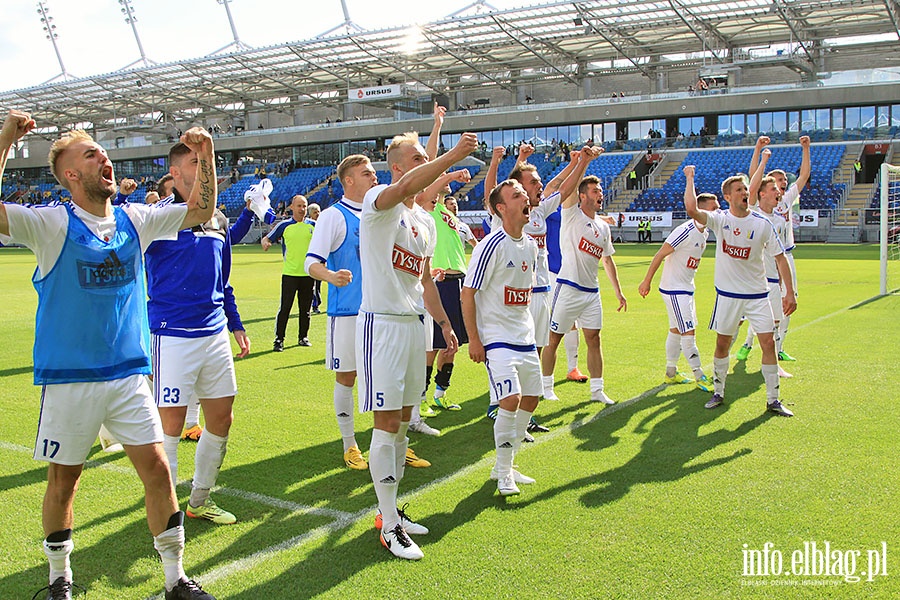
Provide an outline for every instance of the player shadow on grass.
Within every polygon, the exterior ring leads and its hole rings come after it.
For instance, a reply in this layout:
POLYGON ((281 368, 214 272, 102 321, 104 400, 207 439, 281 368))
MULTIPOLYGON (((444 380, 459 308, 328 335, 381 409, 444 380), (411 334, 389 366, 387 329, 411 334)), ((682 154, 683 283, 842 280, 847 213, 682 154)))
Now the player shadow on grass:
MULTIPOLYGON (((391 562, 398 568, 411 574, 390 583, 390 594, 384 597, 399 598, 429 595, 425 588, 434 574, 423 573, 420 569, 428 569, 429 547, 457 528, 475 521, 482 511, 496 509, 496 483, 487 480, 481 487, 466 496, 446 512, 435 513, 416 521, 430 528, 430 534, 416 537, 426 555, 426 560, 416 565, 394 557, 382 547, 371 519, 364 519, 362 523, 364 530, 356 535, 351 534, 359 529, 357 525, 349 531, 341 529, 329 532, 312 552, 287 568, 279 575, 243 592, 230 596, 234 600, 252 600, 287 597, 293 600, 301 600, 316 597, 346 583, 355 576, 377 564, 391 562)), ((460 597, 468 596, 465 590, 460 590, 460 597)), ((432 561, 440 558, 431 554, 432 561)))
MULTIPOLYGON (((135 478, 133 486, 129 486, 129 494, 135 501, 112 512, 104 512, 91 520, 79 520, 77 513, 74 533, 75 549, 72 558, 76 583, 89 590, 94 582, 103 580, 105 587, 127 590, 151 580, 155 583, 153 593, 163 590, 163 575, 145 518, 144 503, 140 482, 135 478), (115 531, 103 534, 102 539, 88 543, 87 532, 96 527, 106 527, 119 520, 124 520, 125 524, 115 531), (134 565, 143 562, 151 565, 149 571, 134 565), (130 519, 135 513, 139 518, 130 519)), ((27 550, 34 560, 38 556, 36 566, 14 572, 0 579, 0 598, 31 598, 30 594, 47 585, 47 564, 41 549, 41 539, 40 518, 35 518, 21 525, 29 530, 27 550)), ((35 508, 39 510, 39 500, 34 500, 35 508)), ((80 502, 76 499, 76 512, 80 502)), ((84 475, 89 478, 90 474, 87 470, 84 475)), ((88 597, 93 597, 89 591, 88 597)))
POLYGON ((612 412, 605 418, 597 418, 572 432, 574 436, 582 440, 579 449, 590 452, 602 451, 614 445, 621 435, 646 434, 638 453, 621 466, 574 480, 523 499, 529 503, 538 502, 571 490, 586 490, 581 497, 582 504, 589 507, 596 507, 622 498, 636 485, 650 483, 673 482, 702 471, 723 465, 752 452, 750 448, 739 448, 726 455, 699 461, 700 457, 722 445, 732 443, 755 429, 771 417, 761 410, 759 415, 733 429, 720 428, 708 433, 699 433, 730 409, 728 403, 719 409, 709 410, 703 408, 705 394, 700 397, 693 391, 663 396, 658 392, 627 408, 612 412), (627 429, 637 412, 653 409, 631 429, 627 429))

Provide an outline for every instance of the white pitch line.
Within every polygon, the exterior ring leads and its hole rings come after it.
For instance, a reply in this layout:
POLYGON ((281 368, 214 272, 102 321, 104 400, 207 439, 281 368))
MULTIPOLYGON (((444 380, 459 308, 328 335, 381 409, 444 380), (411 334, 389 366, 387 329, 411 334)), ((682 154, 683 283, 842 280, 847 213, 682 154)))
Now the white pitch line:
MULTIPOLYGON (((197 577, 206 584, 213 583, 224 578, 252 568, 270 557, 287 550, 293 549, 329 534, 354 525, 364 518, 371 518, 373 509, 369 508, 353 513, 302 505, 252 492, 223 487, 215 490, 220 493, 299 513, 314 514, 332 517, 334 521, 211 570, 197 577)), ((534 445, 546 443, 617 412, 665 389, 666 384, 661 384, 627 400, 603 409, 592 417, 555 430, 536 439, 534 445)), ((429 482, 402 495, 397 500, 403 500, 415 497, 445 483, 455 480, 490 465, 495 457, 488 455, 478 461, 445 476, 429 482)), ((86 461, 86 467, 101 468, 120 473, 135 474, 133 469, 96 461, 86 461)), ((859 302, 791 329, 795 332, 848 311, 859 302)), ((0 449, 33 454, 33 449, 0 440, 0 449)), ((162 600, 163 594, 148 597, 148 600, 162 600)))
MULTIPOLYGON (((254 567, 280 552, 290 550, 334 532, 354 526, 363 519, 372 518, 374 508, 369 507, 354 514, 346 513, 335 521, 256 552, 248 556, 226 564, 202 574, 197 577, 204 585, 213 584, 219 580, 254 567)), ((536 439, 534 446, 554 440, 566 434, 634 404, 665 389, 666 385, 660 385, 628 400, 605 408, 592 417, 555 430, 536 439)), ((467 476, 476 471, 488 468, 495 459, 491 454, 454 472, 420 486, 398 497, 398 503, 420 495, 445 483, 467 476)), ((161 600, 163 595, 156 595, 147 600, 161 600)))
POLYGON ((324 516, 339 520, 351 518, 354 513, 332 509, 299 504, 289 501, 248 491, 226 487, 216 487, 212 491, 222 494, 285 510, 294 513, 310 514, 324 516))

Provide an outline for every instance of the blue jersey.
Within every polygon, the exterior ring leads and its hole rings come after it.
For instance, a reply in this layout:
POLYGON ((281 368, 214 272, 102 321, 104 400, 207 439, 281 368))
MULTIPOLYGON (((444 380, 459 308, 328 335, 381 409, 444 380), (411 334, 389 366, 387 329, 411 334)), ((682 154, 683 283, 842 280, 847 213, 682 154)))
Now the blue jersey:
MULTIPOLYGON (((159 335, 194 338, 217 334, 227 325, 230 331, 243 330, 229 279, 231 263, 231 237, 227 219, 217 210, 210 222, 190 229, 179 231, 176 239, 157 240, 150 244, 145 254, 147 267, 149 299, 148 303, 150 331, 159 335)), ((181 200, 176 192, 174 202, 181 200)))
POLYGON ((561 266, 561 253, 559 241, 560 236, 561 216, 561 207, 546 217, 545 222, 547 227, 546 242, 548 257, 548 265, 551 272, 558 274, 561 266))
POLYGON ((149 344, 143 264, 138 234, 125 211, 115 207, 116 233, 108 243, 100 239, 74 214, 71 204, 67 203, 68 219, 66 239, 56 264, 43 278, 35 271, 33 283, 38 295, 34 352, 34 383, 40 385, 79 382, 109 381, 132 375, 150 373, 149 344))
POLYGON ((343 242, 335 251, 330 253, 326 261, 327 268, 332 271, 347 269, 352 273, 352 281, 344 287, 337 287, 329 283, 328 288, 328 304, 327 315, 332 316, 350 316, 357 315, 361 304, 362 296, 362 269, 360 259, 360 241, 359 237, 360 219, 358 213, 340 202, 333 206, 342 213, 345 221, 346 231, 343 242))

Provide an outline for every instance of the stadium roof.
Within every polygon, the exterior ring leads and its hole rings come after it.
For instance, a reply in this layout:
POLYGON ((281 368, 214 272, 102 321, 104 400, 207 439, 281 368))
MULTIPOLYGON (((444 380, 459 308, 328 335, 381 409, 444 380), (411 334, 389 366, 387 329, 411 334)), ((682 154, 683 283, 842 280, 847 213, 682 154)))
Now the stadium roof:
POLYGON ((624 71, 652 74, 657 67, 726 65, 752 56, 753 50, 784 44, 788 49, 783 58, 800 71, 815 74, 821 52, 827 52, 833 40, 861 38, 858 43, 841 47, 843 52, 874 52, 873 36, 883 36, 882 52, 895 52, 900 34, 900 4, 895 0, 659 0, 588 0, 538 4, 516 9, 452 16, 427 25, 368 31, 352 30, 329 36, 93 76, 0 93, 0 106, 30 109, 44 123, 65 127, 82 123, 132 125, 139 114, 147 127, 169 115, 187 119, 201 111, 214 118, 261 110, 290 110, 299 105, 338 105, 346 101, 347 88, 401 83, 420 93, 504 88, 512 92, 517 84, 553 80, 577 84, 585 77, 624 71))

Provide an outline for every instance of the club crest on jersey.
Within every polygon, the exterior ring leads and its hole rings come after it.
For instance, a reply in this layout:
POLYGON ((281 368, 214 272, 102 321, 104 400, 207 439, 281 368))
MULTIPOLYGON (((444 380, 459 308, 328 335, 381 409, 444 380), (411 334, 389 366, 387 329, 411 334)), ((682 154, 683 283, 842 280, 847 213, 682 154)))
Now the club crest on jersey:
POLYGON ((730 245, 723 239, 722 242, 722 252, 733 258, 743 260, 748 260, 751 248, 747 247, 734 246, 730 245))
POLYGON ((582 237, 578 244, 578 249, 596 258, 601 259, 603 258, 603 250, 600 246, 593 243, 589 241, 582 237))
POLYGON ((597 227, 592 223, 587 223, 585 226, 591 230, 595 238, 599 238, 600 237, 600 233, 597 227))
POLYGON ((527 272, 528 268, 527 262, 525 261, 523 261, 521 267, 523 271, 523 272, 527 272))
POLYGON ((690 269, 697 269, 700 263, 700 259, 698 258, 692 257, 688 257, 686 267, 690 269))
POLYGON ((532 288, 521 289, 505 286, 504 289, 504 305, 521 306, 526 306, 530 304, 532 293, 532 288))
POLYGON ((392 265, 394 269, 408 273, 418 278, 422 275, 424 263, 424 258, 414 254, 396 244, 392 248, 392 265))
POLYGON ((738 237, 741 235, 741 231, 740 229, 736 227, 734 230, 734 235, 738 237))

